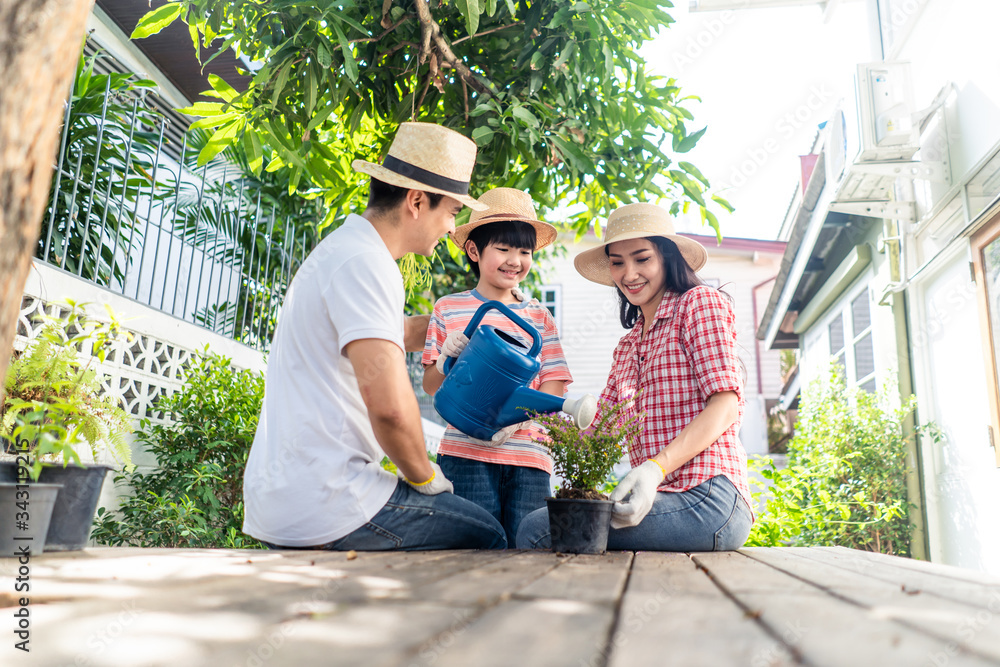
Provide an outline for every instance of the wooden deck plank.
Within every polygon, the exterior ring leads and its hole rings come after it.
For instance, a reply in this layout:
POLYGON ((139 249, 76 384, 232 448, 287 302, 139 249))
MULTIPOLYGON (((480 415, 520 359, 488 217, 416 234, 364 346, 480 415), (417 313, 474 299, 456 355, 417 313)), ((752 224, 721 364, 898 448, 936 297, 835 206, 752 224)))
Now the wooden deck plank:
POLYGON ((632 570, 623 599, 618 622, 607 647, 608 667, 632 667, 656 664, 685 665, 739 665, 775 667, 797 663, 780 639, 771 636, 729 598, 684 554, 636 553, 632 570))
MULTIPOLYGON (((941 566, 931 569, 912 568, 910 559, 893 558, 889 561, 879 558, 871 558, 867 552, 847 550, 842 551, 821 548, 816 550, 795 549, 789 552, 798 557, 833 566, 877 580, 904 586, 908 591, 928 594, 983 608, 993 607, 1000 612, 1000 586, 993 586, 951 576, 951 569, 941 566)), ((984 574, 983 578, 988 579, 989 575, 984 574)))
POLYGON ((567 560, 549 552, 532 551, 528 552, 507 552, 507 557, 476 566, 477 554, 470 555, 471 565, 458 572, 441 571, 442 578, 414 587, 414 599, 427 599, 450 603, 467 604, 482 606, 492 604, 502 597, 506 597, 558 567, 567 560))
POLYGON ((539 598, 558 599, 599 604, 616 605, 620 599, 633 559, 633 552, 609 552, 602 555, 580 555, 564 561, 559 567, 552 570, 517 591, 514 595, 519 598, 539 598))
POLYGON ((785 593, 775 590, 760 590, 751 583, 758 578, 774 578, 775 569, 741 552, 694 554, 693 558, 723 588, 731 594, 748 610, 769 628, 773 635, 784 637, 790 646, 807 664, 819 666, 896 665, 924 665, 941 655, 950 666, 997 664, 992 661, 954 649, 945 641, 905 626, 863 607, 835 596, 817 586, 810 592, 799 587, 799 580, 786 573, 780 573, 789 580, 789 592, 785 593))
MULTIPOLYGON (((483 665, 638 667, 648 664, 793 665, 1000 665, 1000 594, 990 578, 969 573, 839 549, 755 549, 720 554, 610 553, 600 556, 563 556, 547 552, 444 551, 346 554, 333 552, 122 549, 101 549, 32 558, 32 665, 107 667, 154 665, 276 667, 321 664, 369 667, 483 665)), ((0 559, 0 590, 13 589, 11 559, 0 559)), ((0 596, 0 607, 14 604, 0 596)), ((3 648, 0 664, 9 663, 3 648)))
MULTIPOLYGON (((891 582, 871 578, 865 573, 852 572, 833 564, 818 562, 806 557, 800 552, 789 552, 778 549, 746 549, 746 553, 751 557, 794 576, 806 579, 837 596, 866 608, 875 616, 895 620, 919 631, 938 638, 965 651, 1000 662, 1000 594, 995 598, 992 607, 980 607, 926 594, 903 581, 891 582)), ((910 570, 901 570, 898 574, 902 579, 911 576, 910 570)))
POLYGON ((845 547, 836 546, 832 547, 803 547, 795 548, 796 551, 830 552, 843 555, 852 554, 858 558, 884 563, 897 567, 965 581, 978 585, 1000 587, 1000 575, 937 563, 879 553, 855 550, 845 547))
POLYGON ((422 645, 406 665, 418 665, 423 667, 507 667, 514 665, 567 665, 578 666, 601 665, 605 641, 614 622, 615 610, 613 606, 571 600, 551 599, 507 599, 459 631, 439 636, 422 645))

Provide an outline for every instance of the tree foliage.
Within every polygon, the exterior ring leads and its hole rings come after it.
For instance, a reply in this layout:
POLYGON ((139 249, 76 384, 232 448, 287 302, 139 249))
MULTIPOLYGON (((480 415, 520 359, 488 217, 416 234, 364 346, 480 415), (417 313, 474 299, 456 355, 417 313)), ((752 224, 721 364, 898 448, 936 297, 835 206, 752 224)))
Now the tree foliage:
POLYGON ((676 80, 650 75, 638 49, 671 23, 669 2, 653 0, 396 0, 302 0, 179 0, 153 10, 142 19, 133 37, 149 36, 176 20, 186 20, 197 48, 219 40, 258 67, 247 90, 240 93, 218 77, 210 76, 212 101, 199 101, 184 111, 203 117, 195 126, 214 129, 198 158, 203 162, 236 143, 244 149, 253 171, 287 169, 289 190, 325 199, 329 211, 323 227, 337 224, 366 182, 349 167, 353 158, 379 160, 401 120, 435 121, 468 135, 480 146, 472 193, 503 185, 528 190, 541 205, 579 204, 571 221, 578 234, 588 229, 593 217, 627 200, 665 199, 675 213, 693 204, 701 210, 702 219, 717 230, 719 223, 709 207, 730 208, 724 200, 708 195, 709 182, 694 165, 676 158, 694 147, 706 128, 695 129, 676 80))

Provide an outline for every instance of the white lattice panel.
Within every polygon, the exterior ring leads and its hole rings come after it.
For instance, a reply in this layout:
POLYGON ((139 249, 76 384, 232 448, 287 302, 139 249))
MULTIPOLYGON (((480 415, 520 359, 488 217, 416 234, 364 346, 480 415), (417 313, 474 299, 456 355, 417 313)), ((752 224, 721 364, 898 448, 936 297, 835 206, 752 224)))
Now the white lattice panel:
MULTIPOLYGON (((159 397, 171 394, 182 386, 182 370, 192 356, 193 351, 143 333, 129 332, 130 340, 119 340, 108 353, 103 363, 93 359, 94 368, 103 379, 101 383, 105 394, 117 397, 129 413, 137 420, 147 418, 155 422, 164 422, 164 414, 154 408, 159 397)), ((26 295, 22 300, 14 349, 23 350, 45 325, 43 314, 55 317, 65 316, 68 311, 64 306, 47 304, 40 298, 26 295)), ((85 362, 91 359, 88 348, 81 352, 81 359, 85 362)))

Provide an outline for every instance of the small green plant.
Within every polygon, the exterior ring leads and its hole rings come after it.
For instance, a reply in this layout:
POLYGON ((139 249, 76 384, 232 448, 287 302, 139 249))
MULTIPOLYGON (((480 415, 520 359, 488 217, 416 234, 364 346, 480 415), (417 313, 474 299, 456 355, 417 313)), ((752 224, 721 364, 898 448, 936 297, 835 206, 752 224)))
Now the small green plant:
POLYGON ((538 441, 549 449, 556 472, 568 482, 556 492, 556 498, 582 498, 589 499, 606 498, 607 482, 616 463, 622 458, 627 443, 636 441, 640 427, 640 416, 622 419, 622 413, 627 403, 621 403, 603 412, 600 419, 588 429, 583 430, 576 426, 571 417, 558 414, 533 415, 533 419, 549 431, 546 438, 538 441))
POLYGON ((115 398, 101 395, 101 378, 93 367, 95 360, 103 362, 115 341, 126 336, 112 310, 106 306, 110 321, 102 322, 88 316, 85 304, 67 300, 68 312, 63 319, 46 315, 46 323, 36 338, 10 364, 5 382, 5 397, 0 408, 0 436, 11 444, 17 453, 27 455, 31 462, 30 475, 37 481, 44 462, 61 461, 65 467, 71 463, 82 465, 78 449, 86 445, 95 459, 100 442, 108 445, 115 459, 127 466, 131 466, 131 451, 124 437, 133 430, 132 421, 115 398))
POLYGON ((115 512, 99 510, 92 537, 100 543, 115 546, 260 548, 261 544, 241 532, 244 514, 242 485, 244 469, 257 427, 264 391, 264 378, 260 373, 236 369, 226 357, 210 353, 195 356, 184 371, 184 386, 180 391, 159 401, 156 408, 163 411, 171 422, 159 425, 143 420, 137 439, 156 459, 158 466, 156 470, 124 472, 115 481, 132 492, 115 512))
POLYGON ((920 425, 907 434, 905 422, 916 406, 912 396, 898 405, 887 385, 877 396, 860 389, 847 390, 839 365, 832 365, 826 377, 813 384, 802 398, 795 437, 788 445, 788 467, 779 470, 770 458, 750 462, 750 470, 759 474, 765 482, 751 477, 756 505, 763 506, 746 546, 842 546, 897 555, 909 555, 912 523, 908 515, 912 506, 907 497, 908 443, 920 434, 937 440, 941 435, 934 424, 920 425))

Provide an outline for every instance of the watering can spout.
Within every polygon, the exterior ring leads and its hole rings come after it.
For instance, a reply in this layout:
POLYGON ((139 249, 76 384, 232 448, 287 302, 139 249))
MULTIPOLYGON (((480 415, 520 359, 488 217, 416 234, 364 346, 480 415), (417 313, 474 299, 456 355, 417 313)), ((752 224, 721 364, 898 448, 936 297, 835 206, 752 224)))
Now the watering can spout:
POLYGON ((530 419, 532 413, 552 413, 562 411, 572 416, 575 425, 582 429, 589 427, 593 421, 597 410, 596 400, 593 395, 588 394, 578 398, 568 399, 532 389, 523 386, 516 389, 507 400, 497 418, 498 423, 505 426, 530 419))

